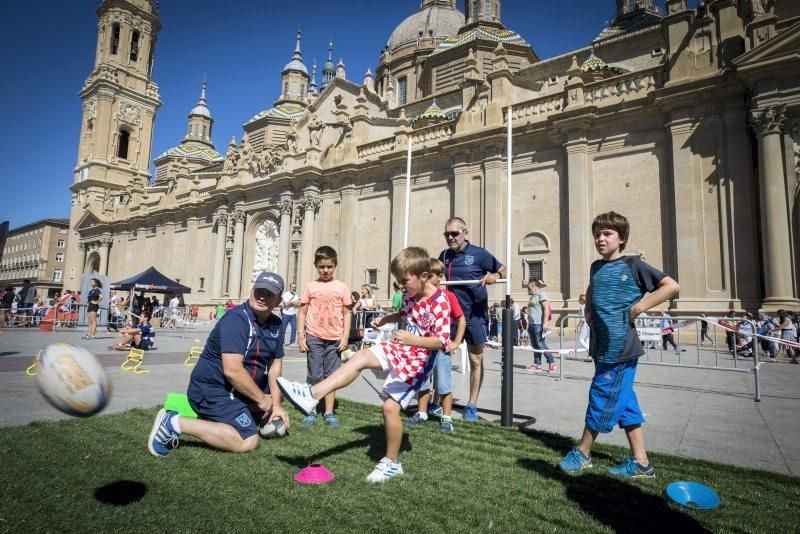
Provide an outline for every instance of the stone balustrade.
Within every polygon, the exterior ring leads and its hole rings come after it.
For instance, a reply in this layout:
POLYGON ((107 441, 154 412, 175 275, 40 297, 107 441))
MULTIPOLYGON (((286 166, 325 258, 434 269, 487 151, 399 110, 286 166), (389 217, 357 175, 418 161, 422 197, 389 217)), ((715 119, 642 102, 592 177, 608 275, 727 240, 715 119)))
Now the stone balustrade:
POLYGON ((363 159, 377 156, 384 153, 388 153, 394 151, 396 147, 396 140, 394 136, 369 143, 357 146, 357 155, 359 159, 363 159))
POLYGON ((637 72, 621 78, 617 77, 610 80, 606 80, 587 85, 584 90, 584 100, 586 104, 601 105, 615 103, 621 98, 631 97, 640 97, 645 95, 656 89, 656 75, 654 71, 648 72, 637 72))
POLYGON ((565 93, 560 93, 556 95, 548 95, 515 105, 512 110, 512 120, 515 122, 523 121, 528 123, 544 119, 553 114, 564 110, 566 97, 565 93))
POLYGON ((412 145, 416 146, 417 145, 429 142, 436 142, 441 140, 450 138, 455 133, 455 121, 449 121, 436 124, 415 130, 412 134, 412 145))

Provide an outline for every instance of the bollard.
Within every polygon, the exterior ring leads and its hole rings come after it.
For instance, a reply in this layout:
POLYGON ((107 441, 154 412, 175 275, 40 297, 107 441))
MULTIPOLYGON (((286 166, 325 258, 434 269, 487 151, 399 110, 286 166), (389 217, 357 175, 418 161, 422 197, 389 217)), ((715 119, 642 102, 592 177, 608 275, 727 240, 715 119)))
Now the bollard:
POLYGON ((501 403, 501 422, 502 426, 513 426, 513 330, 514 320, 509 297, 507 295, 506 300, 506 308, 502 310, 504 327, 503 331, 502 370, 501 403))

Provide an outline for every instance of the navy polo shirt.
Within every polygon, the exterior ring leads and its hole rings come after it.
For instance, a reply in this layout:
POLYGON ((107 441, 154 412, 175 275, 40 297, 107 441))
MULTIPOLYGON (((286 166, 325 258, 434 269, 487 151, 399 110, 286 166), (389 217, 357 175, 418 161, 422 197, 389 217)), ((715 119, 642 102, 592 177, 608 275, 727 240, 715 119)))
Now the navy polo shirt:
MULTIPOLYGON (((439 260, 445 264, 444 273, 448 281, 472 280, 479 280, 489 273, 497 273, 503 265, 494 256, 485 249, 471 244, 467 240, 467 246, 459 252, 454 252, 449 248, 440 253, 439 260)), ((452 286, 447 288, 457 295, 465 317, 468 323, 478 323, 487 321, 488 307, 488 292, 486 287, 476 283, 468 286, 452 286)))
POLYGON ((191 375, 190 386, 194 385, 211 396, 218 395, 222 389, 246 402, 251 402, 248 397, 235 391, 232 385, 224 375, 221 357, 223 353, 236 353, 244 356, 243 365, 256 384, 267 394, 269 390, 267 374, 273 359, 284 358, 282 319, 271 313, 264 322, 260 323, 247 301, 226 312, 213 329, 207 340, 203 351, 191 375))

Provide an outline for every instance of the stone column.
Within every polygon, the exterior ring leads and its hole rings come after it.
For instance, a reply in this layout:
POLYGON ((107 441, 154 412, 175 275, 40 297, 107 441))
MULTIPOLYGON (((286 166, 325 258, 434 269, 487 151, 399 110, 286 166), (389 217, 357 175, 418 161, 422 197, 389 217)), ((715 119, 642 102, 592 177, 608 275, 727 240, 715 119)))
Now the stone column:
MULTIPOLYGON (((357 199, 357 192, 354 184, 344 184, 340 190, 341 196, 339 222, 340 226, 339 233, 339 241, 341 245, 341 254, 343 262, 342 280, 352 287, 356 287, 360 285, 355 278, 354 270, 355 266, 355 238, 357 230, 356 226, 358 214, 357 199)), ((394 212, 393 210, 392 231, 392 243, 394 243, 395 235, 395 227, 394 212)), ((400 243, 402 247, 402 229, 400 231, 400 243)), ((402 215, 399 220, 400 228, 402 228, 402 215)))
POLYGON ((290 282, 289 277, 289 257, 291 253, 291 232, 292 234, 291 221, 293 204, 289 197, 283 197, 279 205, 280 213, 279 242, 279 258, 278 273, 285 278, 287 286, 290 282))
MULTIPOLYGON (((507 211, 506 204, 506 167, 505 154, 500 152, 499 147, 487 147, 487 156, 483 163, 485 176, 485 201, 482 211, 484 220, 482 225, 484 232, 482 245, 503 264, 505 264, 506 224, 507 211)), ((488 288, 490 300, 498 300, 506 293, 503 285, 497 284, 488 288)), ((466 220, 469 233, 468 237, 472 243, 479 244, 479 236, 472 235, 474 226, 473 221, 466 220)), ((512 292, 518 291, 521 286, 521 277, 518 271, 513 280, 512 292)), ((506 266, 507 271, 513 266, 506 266)))
POLYGON ((223 290, 223 278, 227 233, 228 215, 226 211, 221 211, 216 215, 217 231, 217 235, 214 253, 214 258, 212 280, 212 298, 222 298, 223 290))
POLYGON ((243 248, 244 230, 246 215, 243 211, 238 210, 233 213, 232 217, 234 222, 234 239, 229 272, 229 277, 228 292, 232 299, 240 299, 242 272, 243 248))
POLYGON ((567 140, 564 145, 567 165, 567 194, 569 261, 569 278, 567 302, 568 307, 578 307, 578 296, 586 291, 589 281, 589 268, 592 258, 593 242, 590 229, 592 200, 590 183, 591 177, 591 169, 588 149, 587 132, 585 128, 577 128, 567 132, 567 140))
POLYGON ((705 308, 706 282, 703 270, 705 266, 704 235, 702 212, 702 185, 694 164, 696 157, 692 140, 696 125, 692 112, 689 108, 682 107, 672 110, 670 122, 666 125, 671 143, 671 175, 669 180, 673 188, 671 202, 674 207, 674 258, 671 263, 675 269, 674 273, 667 271, 670 275, 675 277, 681 286, 680 297, 674 302, 678 310, 696 310, 705 308))
POLYGON ((85 272, 88 252, 88 246, 84 243, 78 243, 78 249, 80 252, 80 270, 78 274, 78 279, 81 279, 83 273, 85 272))
POLYGON ((758 137, 760 206, 761 211, 763 267, 765 283, 765 298, 763 308, 770 310, 785 308, 793 309, 799 305, 794 293, 790 252, 790 223, 788 213, 788 201, 783 164, 782 145, 782 131, 786 118, 783 107, 772 106, 765 109, 751 110, 751 123, 758 137))
POLYGON ((113 240, 105 238, 100 241, 100 256, 99 275, 108 275, 108 267, 110 247, 113 240))
POLYGON ((307 283, 313 279, 313 262, 314 252, 313 248, 314 240, 315 213, 319 209, 321 202, 319 198, 315 196, 307 195, 303 198, 302 204, 304 212, 302 227, 301 262, 299 271, 300 275, 300 282, 304 284, 307 283))

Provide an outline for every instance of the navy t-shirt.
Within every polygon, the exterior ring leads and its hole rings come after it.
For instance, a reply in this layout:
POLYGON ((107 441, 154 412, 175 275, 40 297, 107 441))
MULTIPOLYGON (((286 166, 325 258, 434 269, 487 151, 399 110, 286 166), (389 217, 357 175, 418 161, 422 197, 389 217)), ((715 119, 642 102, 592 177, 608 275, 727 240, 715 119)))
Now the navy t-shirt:
POLYGON ((155 334, 154 330, 152 326, 149 322, 143 322, 138 325, 138 327, 141 333, 141 339, 140 348, 149 349, 153 346, 155 334))
POLYGON ((617 363, 636 358, 645 354, 630 316, 630 308, 643 297, 645 293, 653 292, 666 274, 646 263, 638 257, 624 256, 618 259, 610 261, 598 260, 591 265, 590 274, 591 297, 589 311, 591 315, 590 346, 590 357, 605 363, 617 363))
POLYGON ((267 373, 273 359, 284 358, 282 319, 271 313, 261 324, 247 302, 227 311, 218 322, 207 339, 204 349, 191 375, 189 389, 198 388, 206 395, 212 397, 221 393, 232 394, 247 403, 252 402, 247 396, 235 391, 232 385, 223 374, 222 353, 236 353, 244 356, 243 364, 248 373, 261 390, 268 394, 269 390, 267 373))
MULTIPOLYGON (((479 280, 489 273, 497 273, 503 265, 494 256, 485 249, 468 243, 462 251, 454 252, 449 248, 440 253, 439 260, 445 264, 445 276, 448 281, 471 280, 479 280)), ((457 296, 467 323, 483 323, 487 322, 488 304, 488 292, 486 287, 479 284, 464 286, 452 286, 448 288, 457 296)))

